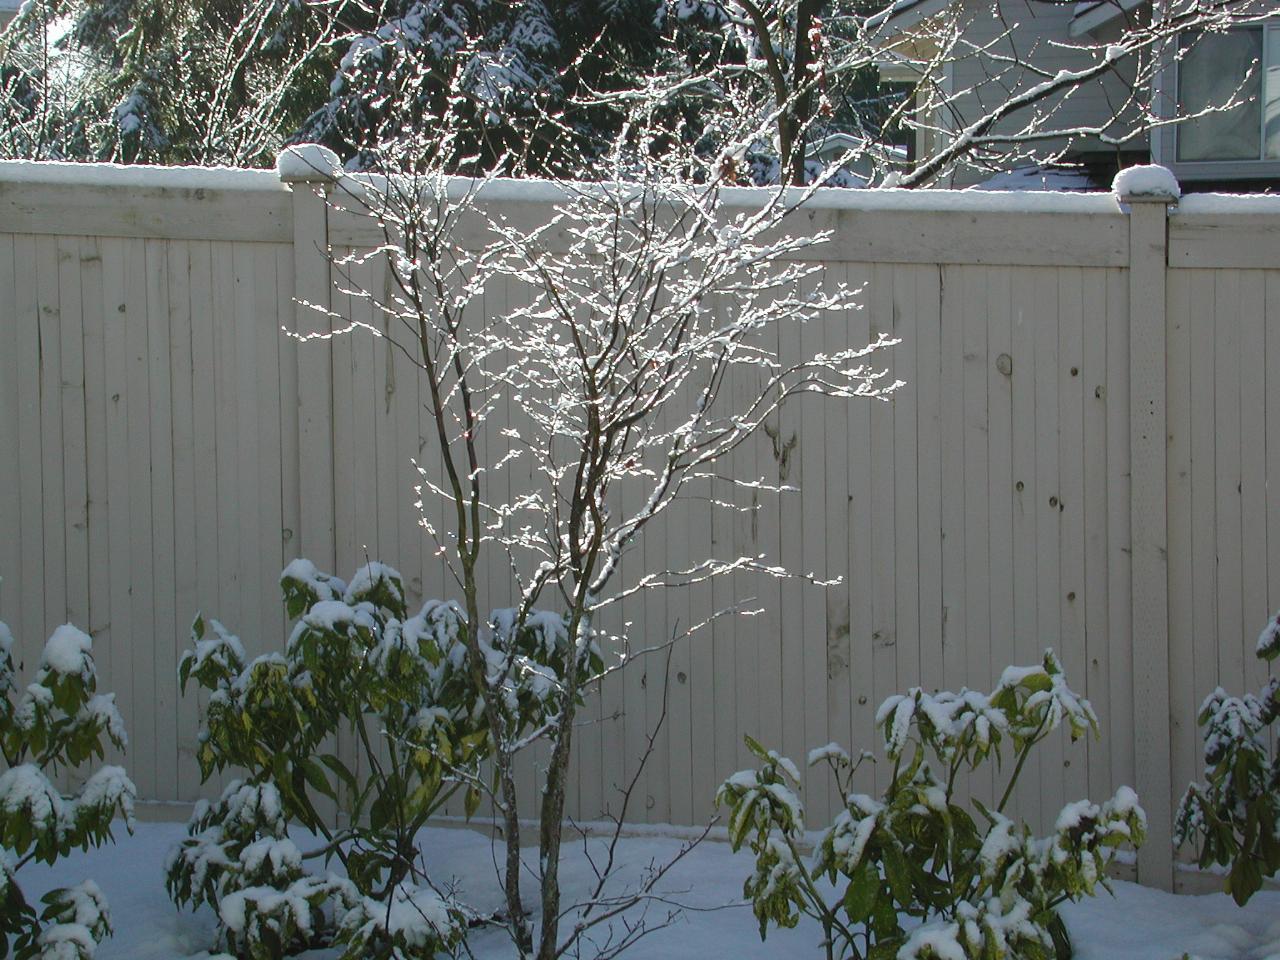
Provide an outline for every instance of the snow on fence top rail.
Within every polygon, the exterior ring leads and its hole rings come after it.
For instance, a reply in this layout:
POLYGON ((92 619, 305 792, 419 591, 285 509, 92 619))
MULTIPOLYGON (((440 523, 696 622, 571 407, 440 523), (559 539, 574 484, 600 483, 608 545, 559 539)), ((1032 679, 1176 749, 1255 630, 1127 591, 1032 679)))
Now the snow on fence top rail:
POLYGON ((1179 215, 1230 215, 1239 214, 1280 216, 1280 195, 1238 195, 1205 193, 1186 195, 1181 199, 1175 212, 1179 215))
MULTIPOLYGON (((277 171, 210 167, 174 167, 40 161, 0 161, 0 183, 159 189, 288 192, 277 171)), ((817 190, 805 205, 807 209, 822 210, 944 212, 1118 213, 1117 203, 1110 193, 1082 194, 1058 193, 888 189, 832 189, 817 190)), ((562 184, 550 181, 497 178, 482 185, 481 196, 488 202, 553 203, 565 200, 589 184, 562 184)), ((725 204, 732 207, 757 206, 771 190, 736 186, 723 190, 725 204)), ((454 182, 459 195, 473 187, 473 181, 458 177, 454 182)), ((342 180, 363 186, 373 178, 349 175, 342 180)), ((802 192, 799 188, 788 188, 788 193, 798 198, 802 192)))
MULTIPOLYGON (((815 190, 804 204, 805 210, 885 212, 941 212, 1118 214, 1121 210, 1111 193, 1082 194, 920 189, 852 189, 830 188, 815 190)), ((589 183, 566 183, 527 179, 495 178, 480 185, 476 197, 490 203, 556 203, 565 201, 582 192, 598 189, 598 185, 589 183)), ((721 189, 724 205, 733 208, 756 208, 775 195, 777 188, 728 187, 721 189)), ((342 179, 357 196, 370 183, 378 183, 382 178, 365 175, 348 176, 342 179)), ((474 181, 466 178, 454 178, 450 183, 450 194, 459 198, 475 188, 474 181)), ((794 202, 801 199, 805 190, 786 187, 784 201, 794 202)))
POLYGON ((44 161, 18 161, 2 160, 0 164, 0 183, 72 186, 193 190, 262 191, 283 193, 288 191, 274 171, 213 167, 173 167, 44 161))
MULTIPOLYGON (((818 190, 797 214, 794 229, 831 231, 831 240, 801 255, 821 261, 1100 267, 1126 267, 1129 254, 1128 217, 1113 193, 1082 194, 884 189, 858 190, 818 190)), ((186 167, 153 167, 46 162, 4 161, 0 163, 0 232, 46 235, 136 237, 181 240, 218 240, 291 244, 294 238, 294 196, 277 171, 186 167)), ((1170 211, 1170 266, 1265 268, 1280 260, 1280 234, 1273 226, 1280 213, 1280 197, 1186 196, 1170 211)), ((479 185, 482 199, 530 226, 546 216, 549 206, 600 185, 497 179, 479 185)), ((341 247, 382 243, 381 230, 354 202, 371 179, 368 175, 341 175, 331 191, 340 208, 329 213, 330 241, 341 247)), ((775 194, 753 188, 727 188, 722 198, 730 209, 750 209, 775 194)), ((476 182, 460 178, 450 183, 459 195, 476 188, 476 182)), ((460 243, 484 241, 479 229, 458 237, 460 243)))
MULTIPOLYGON (((1068 193, 1017 191, 874 189, 825 189, 817 191, 804 205, 811 210, 1038 213, 1115 214, 1120 212, 1114 193, 1068 193)), ((289 192, 278 171, 219 167, 175 167, 63 162, 0 160, 0 183, 191 190, 289 192)), ((553 203, 569 199, 577 189, 591 188, 592 184, 563 184, 551 181, 498 178, 481 185, 481 195, 488 202, 553 203)), ((1194 194, 1182 197, 1176 212, 1183 214, 1280 214, 1280 196, 1250 196, 1211 194, 1194 194)), ((723 190, 725 204, 734 208, 759 205, 768 192, 760 188, 736 187, 723 190)), ((343 180, 361 189, 375 177, 346 175, 343 180)), ((460 196, 474 184, 466 177, 451 181, 460 196)), ((802 190, 788 187, 788 193, 798 198, 802 190)))

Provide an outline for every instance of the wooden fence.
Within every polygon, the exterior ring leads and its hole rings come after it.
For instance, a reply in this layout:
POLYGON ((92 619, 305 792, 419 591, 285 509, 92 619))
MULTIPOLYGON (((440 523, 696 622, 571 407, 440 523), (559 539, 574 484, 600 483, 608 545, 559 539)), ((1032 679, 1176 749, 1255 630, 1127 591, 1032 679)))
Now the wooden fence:
MULTIPOLYGON (((1280 599, 1280 512, 1267 485, 1280 474, 1280 304, 1280 198, 1186 198, 1177 206, 1139 197, 835 192, 811 204, 810 221, 836 230, 823 255, 827 276, 863 286, 864 311, 806 327, 804 346, 860 344, 881 330, 902 338, 885 360, 906 385, 891 403, 797 401, 733 459, 736 472, 785 480, 801 489, 748 515, 722 516, 688 500, 626 562, 650 567, 708 554, 763 553, 791 566, 844 578, 835 588, 744 577, 699 590, 651 596, 621 611, 637 630, 664 633, 738 597, 758 597, 764 614, 717 626, 674 653, 668 717, 631 816, 683 825, 705 820, 718 781, 745 764, 744 731, 798 759, 819 743, 871 746, 876 705, 907 686, 988 688, 1005 664, 1033 662, 1052 646, 1101 716, 1101 740, 1052 740, 1029 770, 1017 809, 1042 825, 1067 801, 1136 785, 1152 822, 1140 878, 1167 887, 1174 879, 1168 841, 1173 804, 1200 767, 1194 712, 1207 690, 1257 687, 1265 671, 1251 654, 1255 636, 1280 599)), ((252 653, 279 648, 287 634, 275 578, 299 554, 348 575, 367 553, 401 568, 416 600, 448 589, 413 509, 414 459, 432 464, 413 365, 369 335, 300 345, 280 332, 313 324, 299 298, 378 323, 366 304, 332 290, 325 249, 360 246, 362 226, 325 206, 323 183, 284 185, 273 173, 0 164, 0 618, 10 623, 29 667, 50 629, 68 619, 91 630, 104 689, 116 691, 131 735, 128 766, 146 799, 187 802, 204 793, 193 758, 199 706, 178 696, 175 667, 198 609, 236 628, 252 653)), ((650 664, 606 681, 579 740, 573 815, 592 820, 613 809, 662 705, 661 670, 650 664)), ((811 775, 805 798, 815 826, 833 810, 826 775, 811 775)), ((535 216, 547 207, 511 183, 498 198, 535 216)), ((486 292, 486 309, 502 309, 514 294, 500 285, 486 292)), ((501 594, 503 572, 495 565, 486 582, 501 594)), ((521 773, 531 791, 535 757, 521 773)))

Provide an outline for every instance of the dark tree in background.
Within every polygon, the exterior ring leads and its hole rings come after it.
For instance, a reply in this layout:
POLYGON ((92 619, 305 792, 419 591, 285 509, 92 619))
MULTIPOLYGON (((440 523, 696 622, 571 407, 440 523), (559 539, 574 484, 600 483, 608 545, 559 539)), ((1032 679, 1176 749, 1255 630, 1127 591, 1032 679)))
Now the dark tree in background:
POLYGON ((1157 77, 1178 54, 1178 36, 1211 34, 1263 16, 1245 0, 1170 0, 1153 16, 1129 17, 1107 41, 1077 36, 1065 60, 1060 41, 1014 21, 1058 0, 998 5, 934 4, 924 0, 395 0, 29 0, 0 38, 0 157, 267 167, 287 143, 321 142, 335 149, 351 169, 365 169, 384 144, 449 116, 451 155, 429 161, 453 172, 596 179, 604 155, 643 113, 647 127, 631 138, 637 153, 689 148, 720 163, 720 175, 738 183, 866 183, 917 186, 939 182, 958 168, 1006 169, 1018 161, 1052 162, 1071 157, 1073 145, 1140 149, 1145 131, 1173 120, 1157 101, 1157 77), (1107 97, 1095 115, 1067 110, 1074 93, 1105 83, 1107 97), (880 71, 891 61, 903 82, 886 83, 880 71), (756 132, 746 143, 734 134, 745 124, 756 132), (919 157, 900 149, 914 140, 919 157))

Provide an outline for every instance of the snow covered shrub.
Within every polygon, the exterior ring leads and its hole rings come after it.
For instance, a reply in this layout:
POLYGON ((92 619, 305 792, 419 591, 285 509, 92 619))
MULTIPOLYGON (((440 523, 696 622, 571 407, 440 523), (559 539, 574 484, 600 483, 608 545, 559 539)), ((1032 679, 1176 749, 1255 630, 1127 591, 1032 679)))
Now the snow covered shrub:
POLYGON ((843 808, 818 839, 811 858, 799 850, 805 828, 803 807, 795 792, 801 775, 793 763, 748 738, 748 746, 761 762, 760 769, 738 772, 721 786, 716 802, 730 807, 729 838, 735 850, 747 844, 756 856, 756 871, 744 884, 764 938, 770 925, 794 927, 803 913, 823 925, 827 958, 934 960, 1070 957, 1070 944, 1056 907, 1107 886, 1105 872, 1118 848, 1142 843, 1146 818, 1132 789, 1123 786, 1101 806, 1085 799, 1064 806, 1051 835, 1041 838, 1003 814, 1029 753, 1064 722, 1073 740, 1098 727, 1091 705, 1069 689, 1057 659, 1048 651, 1041 666, 1006 669, 993 692, 927 693, 918 688, 886 700, 876 715, 893 773, 885 795, 878 799, 852 791, 853 774, 869 753, 854 760, 836 743, 810 752, 809 765, 829 764, 844 800, 843 808), (1013 767, 994 808, 974 798, 972 811, 955 800, 957 775, 994 758, 999 764, 1004 746, 1011 748, 1013 767))
MULTIPOLYGON (((1181 801, 1174 824, 1174 843, 1178 847, 1199 840, 1199 866, 1219 865, 1229 868, 1224 887, 1241 906, 1260 888, 1265 877, 1274 877, 1280 869, 1280 760, 1276 755, 1274 725, 1280 716, 1280 678, 1272 676, 1257 695, 1230 696, 1219 686, 1203 702, 1197 721, 1203 731, 1206 784, 1191 783, 1181 801)), ((1280 613, 1270 620, 1258 638, 1256 656, 1269 662, 1280 656, 1280 613)))
POLYGON ((49 778, 104 756, 104 738, 123 751, 127 738, 113 695, 96 693, 96 673, 89 636, 69 624, 57 628, 46 643, 33 682, 20 691, 13 654, 14 639, 7 626, 0 621, 0 745, 6 769, 0 776, 0 955, 53 960, 87 960, 111 930, 107 906, 98 887, 91 881, 45 894, 40 914, 25 898, 15 874, 32 860, 50 864, 74 850, 99 846, 112 839, 112 818, 121 815, 132 833, 135 787, 120 766, 104 765, 88 777, 77 793, 63 794, 49 778))
MULTIPOLYGON (((195 619, 192 648, 178 667, 183 688, 192 680, 210 692, 197 756, 205 779, 234 766, 248 775, 230 783, 217 803, 198 803, 188 826, 189 837, 172 854, 166 871, 169 893, 179 906, 207 903, 218 910, 226 947, 244 958, 278 957, 319 945, 342 945, 344 959, 432 956, 455 945, 464 931, 464 908, 434 893, 416 847, 416 834, 456 791, 465 790, 465 810, 474 813, 486 784, 479 769, 490 743, 478 686, 468 672, 465 617, 457 605, 433 600, 409 617, 399 572, 376 562, 360 568, 349 585, 298 559, 280 577, 288 614, 297 621, 283 652, 247 659, 241 642, 215 620, 195 619), (318 837, 316 849, 303 853, 288 833, 294 823, 318 837), (350 737, 359 755, 354 769, 333 748, 339 734, 350 737), (305 871, 308 859, 341 864, 341 873, 305 871), (338 828, 320 811, 326 801, 339 809, 338 828)), ((557 681, 569 640, 562 618, 535 612, 517 630, 511 617, 499 610, 484 632, 489 664, 504 678, 507 721, 516 730, 537 723, 561 694, 557 681), (509 658, 516 668, 501 671, 509 658)))

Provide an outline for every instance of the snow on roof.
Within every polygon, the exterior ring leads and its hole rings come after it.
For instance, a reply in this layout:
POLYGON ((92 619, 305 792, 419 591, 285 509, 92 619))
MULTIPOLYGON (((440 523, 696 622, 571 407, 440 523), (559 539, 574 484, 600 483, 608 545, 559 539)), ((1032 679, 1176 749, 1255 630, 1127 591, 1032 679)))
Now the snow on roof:
POLYGON ((999 173, 971 188, 972 190, 991 191, 1081 192, 1097 191, 1101 188, 1081 169, 1056 169, 1030 165, 999 173))

